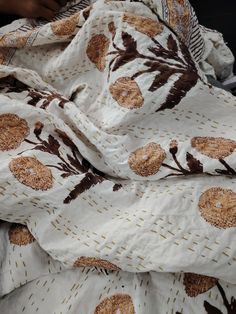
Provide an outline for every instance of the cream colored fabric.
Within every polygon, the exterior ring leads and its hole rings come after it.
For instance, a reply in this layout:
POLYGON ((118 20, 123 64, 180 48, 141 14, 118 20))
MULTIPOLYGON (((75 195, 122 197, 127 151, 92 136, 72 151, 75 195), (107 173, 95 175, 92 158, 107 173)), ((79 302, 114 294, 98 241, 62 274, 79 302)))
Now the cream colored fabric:
MULTIPOLYGON (((93 6, 72 14, 68 13, 52 23, 29 25, 1 37, 0 98, 0 157, 0 219, 13 223, 1 225, 1 255, 0 268, 1 296, 7 295, 0 301, 1 313, 97 313, 129 313, 211 313, 212 306, 227 314, 223 300, 225 291, 228 302, 235 307, 235 303, 236 265, 236 194, 235 168, 236 131, 235 126, 236 102, 234 97, 207 84, 204 76, 182 39, 184 30, 172 16, 172 27, 163 22, 156 12, 163 12, 163 3, 157 2, 151 4, 97 1, 93 6)), ((169 14, 175 14, 175 3, 168 1, 169 14)), ((177 1, 179 5, 185 10, 185 2, 177 1)))

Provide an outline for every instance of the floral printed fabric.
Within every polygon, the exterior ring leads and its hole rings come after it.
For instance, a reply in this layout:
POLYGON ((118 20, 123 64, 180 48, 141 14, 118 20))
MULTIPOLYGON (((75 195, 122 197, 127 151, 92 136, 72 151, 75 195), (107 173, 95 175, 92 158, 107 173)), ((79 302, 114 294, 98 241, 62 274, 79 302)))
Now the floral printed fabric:
MULTIPOLYGON (((25 36, 22 29, 1 37, 0 100, 0 220, 0 277, 1 313, 94 313, 98 314, 183 313, 235 313, 236 255, 235 241, 236 237, 236 131, 235 127, 236 101, 234 97, 209 85, 190 51, 189 43, 183 41, 180 33, 184 19, 172 19, 176 24, 162 22, 163 2, 144 3, 117 1, 99 1, 91 6, 78 10, 78 2, 72 3, 76 11, 62 13, 61 17, 50 23, 26 27, 25 36)), ((186 1, 176 1, 179 7, 186 1)))

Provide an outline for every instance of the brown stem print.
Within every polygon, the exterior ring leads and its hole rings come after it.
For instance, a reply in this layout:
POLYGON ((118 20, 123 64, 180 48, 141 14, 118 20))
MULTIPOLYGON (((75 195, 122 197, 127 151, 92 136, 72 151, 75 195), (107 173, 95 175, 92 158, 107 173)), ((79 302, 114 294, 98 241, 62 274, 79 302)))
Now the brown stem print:
POLYGON ((186 159, 187 165, 189 169, 185 169, 180 163, 177 156, 178 150, 178 144, 176 140, 172 140, 170 144, 170 146, 169 151, 172 156, 174 163, 175 161, 176 167, 171 166, 165 163, 162 163, 162 167, 164 167, 175 171, 174 173, 170 173, 165 177, 184 175, 190 175, 203 173, 203 167, 202 163, 191 154, 188 151, 186 154, 186 159))
POLYGON ((69 100, 68 100, 58 93, 54 92, 46 91, 40 91, 36 89, 32 88, 21 82, 12 76, 9 76, 4 78, 0 79, 0 90, 1 92, 10 93, 16 93, 27 92, 27 97, 31 97, 29 98, 31 99, 27 100, 27 104, 34 106, 37 106, 40 101, 40 103, 39 108, 43 109, 47 109, 47 108, 53 100, 57 100, 58 102, 58 106, 62 108, 64 108, 65 104, 69 102, 69 100))
MULTIPOLYGON (((64 200, 64 203, 67 204, 74 200, 81 194, 98 184, 102 183, 106 179, 104 174, 95 168, 86 160, 82 156, 79 151, 77 147, 74 143, 65 132, 58 129, 54 129, 56 134, 62 142, 71 152, 66 154, 66 157, 62 155, 61 150, 60 152, 61 144, 53 135, 49 134, 47 139, 42 139, 42 133, 44 126, 40 121, 35 124, 34 134, 36 138, 36 141, 29 140, 25 140, 27 143, 34 146, 31 150, 37 150, 56 156, 58 160, 57 164, 46 165, 46 167, 55 169, 60 172, 62 178, 67 178, 71 176, 79 176, 83 175, 83 177, 80 181, 72 190, 69 194, 64 200)), ((122 187, 116 183, 113 188, 114 193, 122 187)))
POLYGON ((143 60, 143 64, 144 68, 135 73, 130 79, 133 82, 138 77, 145 74, 155 74, 153 81, 148 90, 150 92, 154 92, 169 82, 171 77, 175 75, 175 79, 164 102, 159 107, 156 111, 161 111, 167 109, 171 109, 175 107, 197 83, 198 79, 201 79, 198 74, 196 67, 186 46, 181 42, 178 43, 170 33, 166 43, 166 47, 160 44, 154 37, 162 31, 163 27, 162 22, 151 20, 152 22, 157 24, 156 28, 158 31, 150 31, 145 18, 124 15, 123 21, 134 27, 138 31, 149 36, 154 44, 147 49, 152 55, 140 53, 137 48, 137 42, 131 35, 123 31, 121 35, 121 39, 123 46, 122 48, 117 46, 114 41, 116 29, 113 22, 112 27, 109 23, 109 29, 112 34, 112 43, 114 50, 108 54, 114 57, 110 60, 108 81, 110 77, 110 73, 116 71, 121 67, 134 60, 139 59, 143 60))
POLYGON ((222 174, 235 175, 236 175, 236 171, 230 167, 226 161, 222 159, 219 159, 219 162, 227 169, 226 171, 224 170, 216 169, 215 171, 222 174))
MULTIPOLYGON (((224 290, 220 284, 219 281, 216 285, 218 289, 223 300, 224 305, 227 311, 227 314, 235 314, 236 312, 236 300, 233 296, 230 301, 230 303, 227 298, 224 290)), ((209 303, 210 302, 204 301, 204 306, 207 313, 208 314, 223 314, 222 311, 221 311, 214 306, 209 303)))
POLYGON ((215 169, 215 172, 221 175, 225 175, 234 176, 236 175, 236 171, 225 161, 225 158, 231 155, 235 152, 236 148, 236 141, 233 140, 220 137, 196 137, 192 138, 191 143, 192 147, 202 154, 210 158, 218 160, 223 165, 225 169, 215 169))

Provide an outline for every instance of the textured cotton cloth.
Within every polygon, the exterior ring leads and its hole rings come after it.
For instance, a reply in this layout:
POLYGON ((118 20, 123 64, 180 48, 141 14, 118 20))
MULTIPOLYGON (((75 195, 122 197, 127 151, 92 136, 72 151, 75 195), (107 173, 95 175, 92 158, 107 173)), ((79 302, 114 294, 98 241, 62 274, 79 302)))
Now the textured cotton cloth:
POLYGON ((4 222, 0 226, 0 307, 3 314, 27 313, 140 314, 216 313, 233 314, 236 310, 236 178, 236 130, 235 126, 236 100, 230 93, 211 86, 199 66, 204 57, 205 42, 193 10, 188 1, 161 0, 137 2, 99 0, 91 6, 88 2, 74 2, 63 10, 53 22, 22 20, 12 24, 0 39, 0 129, 0 217, 4 222))

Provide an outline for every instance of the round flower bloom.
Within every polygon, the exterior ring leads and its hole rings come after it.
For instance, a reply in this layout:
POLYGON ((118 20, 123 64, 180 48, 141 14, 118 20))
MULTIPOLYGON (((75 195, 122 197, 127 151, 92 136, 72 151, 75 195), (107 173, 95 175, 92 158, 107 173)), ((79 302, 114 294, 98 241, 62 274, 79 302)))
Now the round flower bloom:
POLYGON ((219 228, 225 228, 236 227, 236 193, 229 189, 225 189, 220 187, 214 187, 207 190, 201 194, 199 201, 199 209, 202 217, 210 224, 219 228))
POLYGON ((206 292, 216 285, 218 280, 216 278, 200 275, 192 273, 185 273, 184 276, 184 281, 183 281, 187 295, 191 297, 195 297, 198 296, 198 295, 206 292))
POLYGON ((97 34, 99 35, 95 35, 90 39, 86 52, 88 57, 92 63, 94 63, 99 71, 104 71, 106 64, 106 57, 109 46, 109 40, 106 36, 102 34, 97 34))
POLYGON ((58 36, 66 36, 73 35, 79 22, 80 14, 81 13, 77 13, 67 18, 62 19, 51 23, 51 28, 54 34, 58 36))
POLYGON ((19 224, 12 224, 10 228, 8 234, 10 243, 20 246, 28 245, 36 240, 34 238, 26 226, 19 224))
POLYGON ((116 100, 119 105, 126 108, 130 109, 134 109, 139 108, 143 106, 144 100, 142 94, 138 85, 132 78, 128 77, 122 77, 118 79, 112 85, 111 84, 109 89, 112 96, 114 100, 116 100))
POLYGON ((220 138, 208 137, 194 137, 191 142, 192 147, 196 148, 196 150, 205 155, 211 158, 216 159, 223 159, 228 156, 232 154, 235 150, 236 148, 236 141, 219 137, 220 138))
POLYGON ((0 150, 3 151, 14 149, 15 149, 20 146, 20 145, 28 135, 29 133, 29 128, 27 123, 26 120, 20 118, 18 115, 7 113, 8 114, 4 114, 0 115, 0 150))
POLYGON ((134 306, 132 300, 130 296, 126 294, 117 294, 103 300, 96 308, 94 314, 118 314, 116 313, 125 314, 135 314, 135 311, 134 306))
POLYGON ((102 259, 98 259, 93 257, 84 257, 84 256, 77 259, 74 264, 74 267, 98 267, 113 271, 120 270, 117 266, 107 261, 102 259))
POLYGON ((128 162, 131 169, 138 175, 146 177, 149 176, 156 174, 159 170, 163 162, 166 157, 166 153, 165 152, 159 144, 153 143, 152 143, 147 144, 147 145, 136 150, 130 154, 128 162))
POLYGON ((14 32, 9 33, 0 37, 0 46, 5 47, 24 48, 26 45, 29 38, 32 34, 33 32, 31 31, 24 33, 18 31, 14 31, 14 32))
POLYGON ((17 157, 12 160, 9 165, 10 170, 19 182, 36 190, 47 190, 51 188, 52 188, 53 183, 53 179, 52 174, 50 169, 44 165, 34 157, 17 157))
POLYGON ((161 33, 162 33, 163 29, 163 23, 162 25, 159 21, 148 18, 133 15, 129 14, 125 14, 123 18, 123 21, 126 22, 133 27, 138 31, 152 38, 156 36, 161 33))

